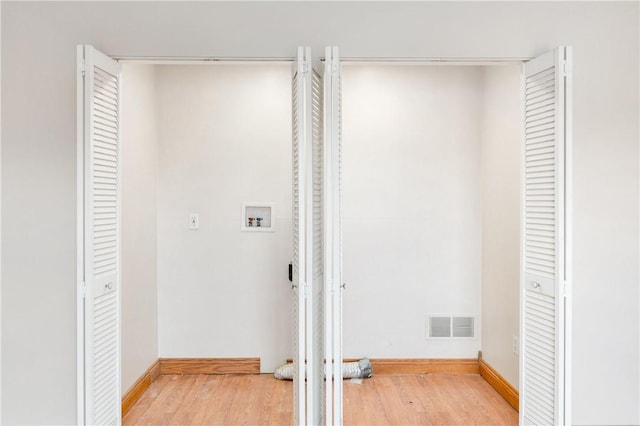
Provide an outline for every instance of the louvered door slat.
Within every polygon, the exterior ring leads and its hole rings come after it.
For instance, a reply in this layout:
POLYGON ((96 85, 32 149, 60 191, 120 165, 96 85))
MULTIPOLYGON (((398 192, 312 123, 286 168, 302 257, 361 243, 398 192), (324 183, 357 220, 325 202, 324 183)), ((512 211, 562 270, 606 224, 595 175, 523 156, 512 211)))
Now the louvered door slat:
POLYGON ((551 424, 564 423, 568 417, 565 409, 565 367, 564 358, 566 343, 564 332, 565 320, 563 287, 567 279, 565 266, 566 248, 565 156, 566 152, 566 102, 565 47, 529 62, 525 66, 524 97, 524 152, 523 265, 524 271, 522 320, 521 401, 520 408, 521 424, 551 424))
POLYGON ((89 46, 85 46, 83 50, 85 65, 84 90, 84 179, 85 183, 84 202, 84 253, 86 292, 84 304, 85 317, 84 352, 84 424, 115 425, 120 423, 120 330, 119 326, 120 236, 119 207, 120 193, 119 172, 119 103, 120 69, 117 63, 89 46))

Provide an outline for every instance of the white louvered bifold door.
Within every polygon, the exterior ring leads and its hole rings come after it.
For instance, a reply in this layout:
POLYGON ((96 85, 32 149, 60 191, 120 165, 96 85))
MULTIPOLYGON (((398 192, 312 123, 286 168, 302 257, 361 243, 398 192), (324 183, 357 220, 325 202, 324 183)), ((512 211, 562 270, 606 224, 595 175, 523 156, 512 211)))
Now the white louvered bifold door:
POLYGON ((293 281, 294 367, 294 425, 312 425, 314 417, 313 375, 306 375, 306 370, 313 371, 314 360, 313 355, 313 304, 311 287, 313 282, 314 267, 313 250, 313 189, 312 174, 313 132, 312 77, 310 47, 299 47, 293 71, 292 93, 293 165, 293 281))
POLYGON ((84 273, 84 423, 99 425, 118 425, 121 419, 120 372, 120 297, 120 160, 119 131, 120 67, 118 63, 89 46, 80 46, 84 58, 83 107, 84 114, 83 125, 84 223, 83 229, 84 273))
POLYGON ((522 341, 521 361, 520 416, 521 424, 549 425, 570 423, 567 399, 569 394, 568 367, 565 361, 569 347, 566 317, 569 292, 569 229, 570 207, 568 202, 569 184, 568 174, 570 139, 568 96, 570 92, 570 49, 562 47, 526 63, 524 69, 524 136, 523 262, 521 335, 522 341))
POLYGON ((342 404, 342 293, 343 289, 342 270, 342 202, 341 175, 341 86, 339 53, 337 47, 326 47, 325 64, 323 82, 324 104, 324 258, 325 296, 324 300, 325 310, 325 356, 327 365, 326 370, 325 395, 325 417, 327 425, 341 425, 343 421, 342 404))

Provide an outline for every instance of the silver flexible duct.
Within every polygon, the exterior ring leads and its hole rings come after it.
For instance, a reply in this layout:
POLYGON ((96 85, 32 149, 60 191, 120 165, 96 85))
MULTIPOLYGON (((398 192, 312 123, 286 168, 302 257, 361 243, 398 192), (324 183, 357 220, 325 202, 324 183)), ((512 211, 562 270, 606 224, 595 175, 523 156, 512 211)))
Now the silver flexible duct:
MULTIPOLYGON (((365 358, 355 362, 342 363, 342 375, 344 379, 357 378, 368 378, 372 376, 372 368, 369 359, 365 358)), ((290 363, 282 365, 275 370, 274 375, 275 378, 281 380, 293 380, 294 370, 294 364, 290 363)))

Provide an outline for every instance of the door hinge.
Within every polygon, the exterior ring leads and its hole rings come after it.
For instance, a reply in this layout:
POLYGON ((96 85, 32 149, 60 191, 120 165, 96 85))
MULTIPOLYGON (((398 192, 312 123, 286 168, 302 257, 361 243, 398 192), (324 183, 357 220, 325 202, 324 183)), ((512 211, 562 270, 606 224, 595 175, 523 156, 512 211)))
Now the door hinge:
POLYGON ((308 58, 305 54, 298 62, 298 72, 301 74, 305 74, 309 72, 310 66, 310 58, 308 58))
POLYGON ((571 71, 571 66, 568 60, 566 60, 566 59, 562 61, 562 76, 564 77, 568 76, 571 71))
POLYGON ((80 288, 82 298, 85 299, 86 297, 86 282, 84 281, 82 281, 81 286, 81 290, 80 288))
POLYGON ((81 74, 84 78, 86 71, 86 61, 83 59, 81 63, 81 74))
POLYGON ((563 297, 567 297, 569 295, 569 291, 570 291, 569 285, 567 282, 563 282, 562 287, 562 295, 563 297))

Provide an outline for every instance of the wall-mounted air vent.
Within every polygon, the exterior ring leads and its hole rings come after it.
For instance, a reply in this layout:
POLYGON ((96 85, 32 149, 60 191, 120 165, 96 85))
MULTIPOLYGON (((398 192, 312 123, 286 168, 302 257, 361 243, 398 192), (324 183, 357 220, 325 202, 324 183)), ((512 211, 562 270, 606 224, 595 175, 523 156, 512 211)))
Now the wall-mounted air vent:
POLYGON ((429 337, 451 337, 451 317, 434 317, 429 318, 429 337))
POLYGON ((426 332, 426 338, 475 338, 476 333, 475 330, 476 322, 474 316, 433 315, 427 317, 426 332))

